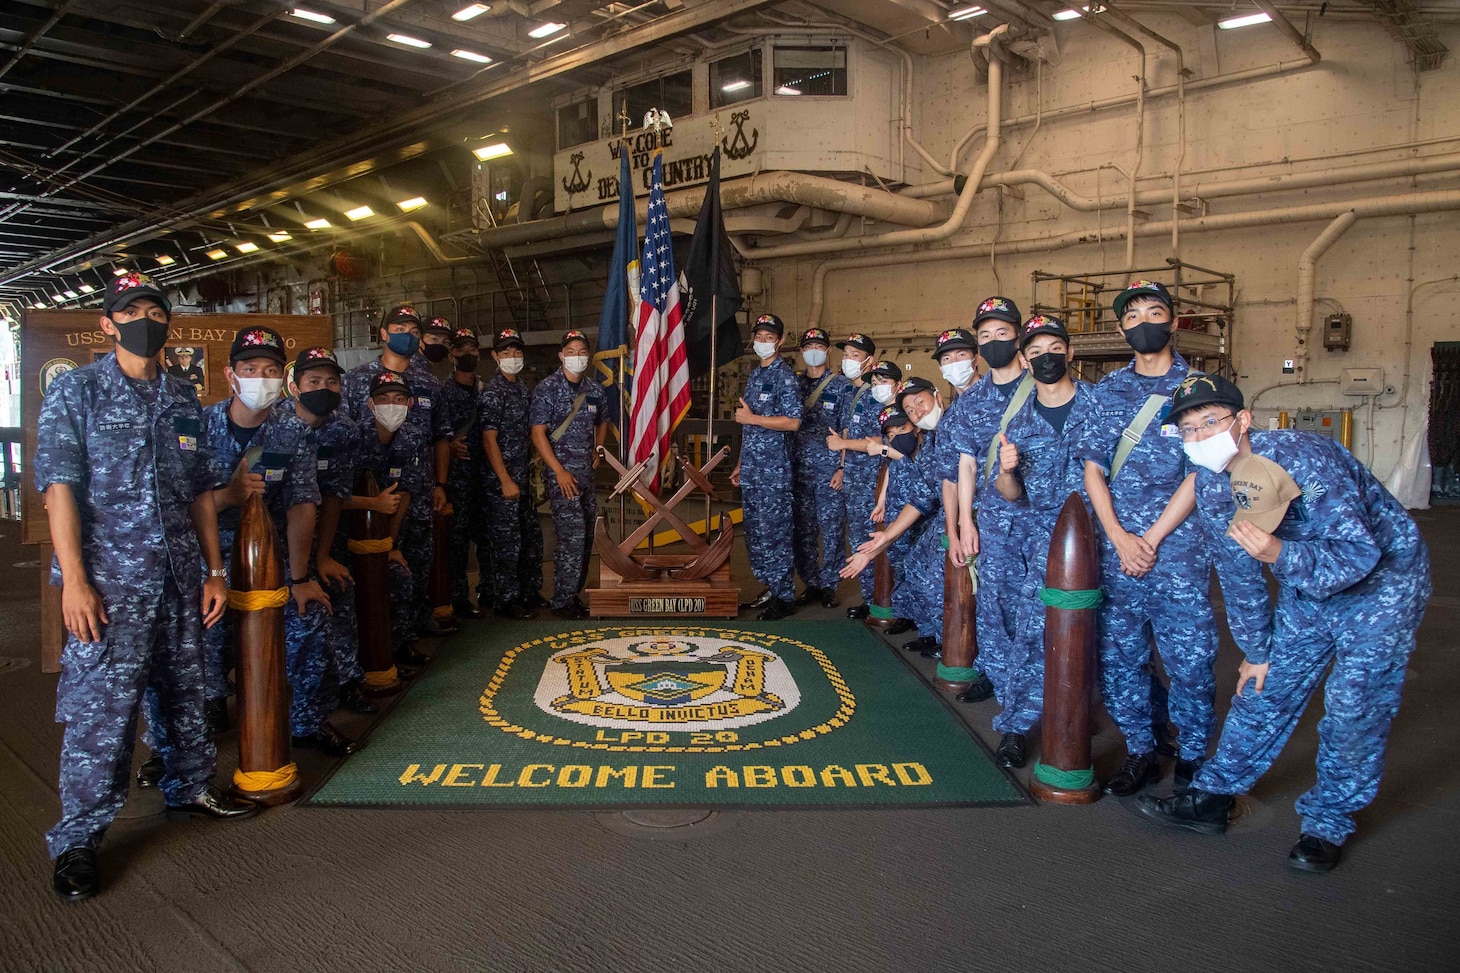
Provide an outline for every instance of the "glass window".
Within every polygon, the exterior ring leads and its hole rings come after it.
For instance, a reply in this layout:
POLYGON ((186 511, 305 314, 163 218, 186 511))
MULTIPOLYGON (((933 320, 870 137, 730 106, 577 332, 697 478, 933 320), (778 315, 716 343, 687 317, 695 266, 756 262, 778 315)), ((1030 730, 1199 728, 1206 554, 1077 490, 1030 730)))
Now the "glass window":
POLYGON ((773 81, 777 95, 847 95, 846 48, 838 45, 776 48, 773 54, 773 81))
POLYGON ((561 107, 557 111, 558 133, 558 149, 564 149, 598 139, 598 98, 592 97, 561 107))
POLYGON ((686 71, 653 79, 615 92, 613 102, 615 118, 626 102, 630 129, 642 128, 644 117, 652 107, 669 112, 672 122, 691 114, 693 109, 692 86, 692 71, 686 71))
POLYGON ((744 53, 712 62, 709 69, 710 103, 713 109, 762 96, 762 51, 752 50, 744 53))

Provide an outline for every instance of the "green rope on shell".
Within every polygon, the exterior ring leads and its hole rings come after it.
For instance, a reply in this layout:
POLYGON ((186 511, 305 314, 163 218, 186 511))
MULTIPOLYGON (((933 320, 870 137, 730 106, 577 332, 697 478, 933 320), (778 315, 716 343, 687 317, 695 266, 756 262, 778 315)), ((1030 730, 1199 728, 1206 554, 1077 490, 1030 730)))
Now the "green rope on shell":
POLYGON ((978 679, 979 673, 975 667, 952 667, 938 663, 936 671, 936 675, 939 680, 950 682, 971 682, 978 679))
POLYGON ((1094 785, 1094 767, 1082 770, 1062 770, 1037 761, 1034 767, 1034 776, 1041 782, 1052 787, 1075 790, 1088 788, 1094 785))
POLYGON ((1103 591, 1099 589, 1070 590, 1042 587, 1039 592, 1040 598, 1044 605, 1048 607, 1070 610, 1092 609, 1101 605, 1104 600, 1103 591))

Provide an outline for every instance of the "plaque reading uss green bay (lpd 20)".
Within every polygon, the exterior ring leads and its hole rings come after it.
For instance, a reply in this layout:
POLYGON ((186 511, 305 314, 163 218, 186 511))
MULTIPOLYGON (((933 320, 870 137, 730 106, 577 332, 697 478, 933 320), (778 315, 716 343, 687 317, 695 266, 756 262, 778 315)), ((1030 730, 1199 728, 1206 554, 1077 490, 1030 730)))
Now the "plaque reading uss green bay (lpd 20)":
POLYGON ((317 805, 524 806, 911 806, 1024 803, 1025 797, 931 689, 859 623, 835 621, 768 625, 616 625, 564 630, 542 623, 494 626, 450 639, 436 663, 372 736, 369 747, 351 757, 309 801, 317 805))

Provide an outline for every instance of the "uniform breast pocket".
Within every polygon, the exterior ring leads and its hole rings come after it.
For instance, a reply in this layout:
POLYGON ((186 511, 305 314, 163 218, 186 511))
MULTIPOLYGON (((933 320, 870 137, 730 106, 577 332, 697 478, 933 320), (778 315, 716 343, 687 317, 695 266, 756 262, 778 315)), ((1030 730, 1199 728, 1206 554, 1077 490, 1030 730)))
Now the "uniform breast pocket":
POLYGON ((179 415, 173 417, 172 422, 173 430, 179 449, 184 452, 197 452, 202 430, 201 420, 193 416, 179 415))
POLYGON ((321 446, 316 449, 316 463, 318 472, 325 472, 331 469, 333 459, 336 449, 332 446, 321 446))

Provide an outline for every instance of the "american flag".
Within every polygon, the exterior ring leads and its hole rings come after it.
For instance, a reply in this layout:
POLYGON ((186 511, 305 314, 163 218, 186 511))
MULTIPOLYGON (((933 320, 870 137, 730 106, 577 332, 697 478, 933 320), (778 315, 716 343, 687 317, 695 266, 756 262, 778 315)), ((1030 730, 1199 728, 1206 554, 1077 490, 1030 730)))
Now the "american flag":
POLYGON ((663 191, 662 157, 655 154, 641 267, 641 302, 638 319, 631 410, 630 459, 634 464, 652 456, 648 484, 657 493, 661 471, 669 457, 672 432, 690 407, 689 374, 668 214, 663 191))

